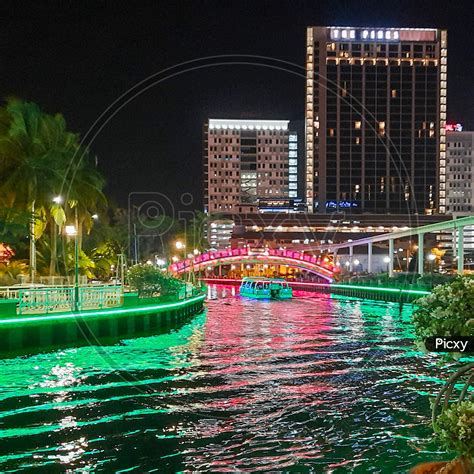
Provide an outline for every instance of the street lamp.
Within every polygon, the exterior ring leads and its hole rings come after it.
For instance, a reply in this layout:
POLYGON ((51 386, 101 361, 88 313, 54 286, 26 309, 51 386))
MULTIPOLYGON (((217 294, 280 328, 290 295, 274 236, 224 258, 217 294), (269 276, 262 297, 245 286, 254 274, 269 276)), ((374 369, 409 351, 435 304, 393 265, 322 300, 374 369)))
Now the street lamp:
POLYGON ((183 242, 179 241, 176 241, 175 244, 176 249, 178 250, 182 250, 183 252, 183 261, 186 257, 186 246, 183 242))
POLYGON ((392 259, 388 256, 385 256, 383 260, 387 265, 387 275, 389 272, 389 264, 391 260, 392 259))
POLYGON ((436 256, 434 254, 430 253, 427 257, 427 258, 430 263, 430 272, 433 273, 434 262, 436 258, 436 256))
POLYGON ((75 225, 66 225, 65 228, 66 235, 70 237, 74 237, 74 253, 75 267, 74 290, 74 311, 78 312, 79 308, 79 263, 78 240, 78 235, 77 229, 75 225))
POLYGON ((361 262, 357 259, 355 259, 353 263, 354 263, 354 269, 356 276, 357 274, 357 270, 360 263, 361 262))

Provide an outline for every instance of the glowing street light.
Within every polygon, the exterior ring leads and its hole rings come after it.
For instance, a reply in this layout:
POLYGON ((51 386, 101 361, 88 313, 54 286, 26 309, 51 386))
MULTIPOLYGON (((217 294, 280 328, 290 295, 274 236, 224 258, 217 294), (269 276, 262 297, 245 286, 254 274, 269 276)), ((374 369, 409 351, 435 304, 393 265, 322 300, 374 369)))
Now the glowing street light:
POLYGON ((62 196, 58 195, 53 198, 53 202, 57 204, 61 204, 63 201, 63 200, 62 196))
POLYGON ((96 213, 91 216, 93 218, 91 219, 98 220, 99 218, 98 213, 97 215, 96 213))
POLYGON ((179 258, 177 256, 173 256, 172 259, 173 262, 175 263, 179 261, 179 258))
POLYGON ((387 264, 390 263, 391 260, 389 256, 385 256, 387 257, 384 257, 383 262, 387 264))
POLYGON ((65 227, 65 231, 66 235, 71 236, 75 236, 77 235, 77 231, 75 226, 73 225, 66 225, 65 227))
POLYGON ((432 274, 434 268, 434 264, 436 257, 434 254, 430 253, 427 257, 427 258, 430 263, 430 270, 432 274))
POLYGON ((185 248, 185 244, 184 243, 180 241, 176 241, 175 244, 176 249, 181 250, 185 248))
POLYGON ((194 255, 199 255, 200 253, 201 252, 197 249, 194 249, 193 251, 194 255))

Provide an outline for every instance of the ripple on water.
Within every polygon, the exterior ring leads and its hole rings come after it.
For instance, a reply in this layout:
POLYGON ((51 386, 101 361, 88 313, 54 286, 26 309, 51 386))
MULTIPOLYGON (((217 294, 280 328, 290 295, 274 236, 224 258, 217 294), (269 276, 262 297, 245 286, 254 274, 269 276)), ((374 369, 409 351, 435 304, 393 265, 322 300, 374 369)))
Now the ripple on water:
POLYGON ((440 459, 440 454, 429 452, 429 408, 427 394, 435 392, 443 376, 430 358, 416 353, 412 348, 410 321, 411 307, 363 301, 297 292, 293 300, 282 302, 256 301, 235 296, 233 288, 215 287, 206 313, 173 333, 126 341, 122 344, 108 347, 86 347, 21 358, 0 361, 0 467, 6 472, 37 467, 53 472, 68 469, 140 472, 156 470, 175 471, 248 471, 287 470, 313 472, 404 472, 407 467, 429 458, 440 459))

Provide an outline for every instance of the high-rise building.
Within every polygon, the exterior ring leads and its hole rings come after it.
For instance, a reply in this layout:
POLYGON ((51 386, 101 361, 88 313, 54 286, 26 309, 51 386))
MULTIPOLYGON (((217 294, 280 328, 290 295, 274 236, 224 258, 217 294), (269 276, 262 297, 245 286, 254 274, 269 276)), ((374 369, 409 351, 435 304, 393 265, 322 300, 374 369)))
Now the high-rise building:
POLYGON ((474 212, 474 132, 462 131, 447 131, 447 138, 446 179, 446 212, 449 214, 469 214, 474 212))
POLYGON ((295 130, 291 130, 287 120, 247 120, 209 119, 204 128, 204 208, 206 213, 234 214, 258 212, 259 199, 286 199, 298 197, 298 141, 302 139, 295 130))
POLYGON ((425 214, 444 213, 446 209, 446 131, 447 31, 434 29, 326 27, 308 27, 307 32, 306 134, 306 196, 309 212, 324 212, 342 211, 376 213, 412 213, 425 214))

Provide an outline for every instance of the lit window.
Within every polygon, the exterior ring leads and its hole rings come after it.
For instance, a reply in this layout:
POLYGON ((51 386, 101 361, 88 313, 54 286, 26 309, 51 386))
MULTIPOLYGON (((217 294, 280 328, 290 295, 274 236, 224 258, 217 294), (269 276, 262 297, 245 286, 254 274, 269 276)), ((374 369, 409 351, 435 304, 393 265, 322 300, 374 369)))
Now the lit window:
POLYGON ((396 30, 393 34, 393 38, 395 39, 399 39, 399 32, 397 31, 396 30))
POLYGON ((370 37, 371 39, 375 39, 375 31, 371 31, 370 33, 370 37))
POLYGON ((351 39, 355 39, 355 30, 350 30, 350 37, 351 39))
POLYGON ((392 89, 391 92, 391 96, 392 98, 396 98, 397 96, 397 91, 396 89, 392 89))
POLYGON ((329 130, 329 135, 330 137, 334 137, 334 130, 335 129, 331 128, 329 130))
POLYGON ((379 133, 382 137, 383 136, 385 135, 385 123, 386 122, 383 121, 379 122, 379 133))
POLYGON ((384 36, 384 32, 380 30, 377 33, 377 38, 379 39, 383 39, 384 36))
POLYGON ((391 39, 391 33, 390 31, 386 31, 385 34, 385 39, 391 39))
POLYGON ((360 129, 361 127, 361 121, 355 121, 355 129, 360 129))
POLYGON ((367 39, 369 35, 369 34, 368 30, 364 30, 362 33, 362 37, 363 39, 367 39))
POLYGON ((341 35, 342 38, 347 38, 347 30, 342 30, 341 35))

